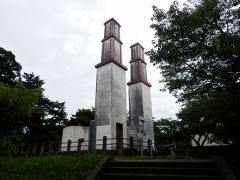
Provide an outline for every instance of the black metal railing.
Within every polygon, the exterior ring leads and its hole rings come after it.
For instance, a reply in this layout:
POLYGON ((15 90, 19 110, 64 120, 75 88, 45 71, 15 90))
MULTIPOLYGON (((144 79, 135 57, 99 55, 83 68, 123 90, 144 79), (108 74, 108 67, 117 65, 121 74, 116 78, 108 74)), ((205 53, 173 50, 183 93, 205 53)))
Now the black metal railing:
POLYGON ((135 140, 134 139, 133 137, 127 138, 107 138, 107 136, 103 136, 103 138, 99 139, 96 140, 96 143, 94 148, 90 148, 90 145, 89 140, 79 139, 75 141, 69 140, 68 140, 64 142, 55 143, 49 142, 40 143, 28 144, 20 148, 18 153, 23 154, 41 154, 46 153, 67 152, 78 152, 90 150, 95 150, 93 149, 106 151, 108 150, 112 151, 118 150, 116 151, 121 151, 128 150, 136 152, 140 152, 140 155, 143 156, 143 151, 144 151, 148 150, 152 157, 154 149, 154 145, 152 144, 152 140, 149 139, 147 140, 140 139, 139 141, 135 140))
POLYGON ((79 152, 96 150, 107 151, 111 151, 128 155, 129 154, 147 155, 152 157, 155 156, 188 156, 207 157, 217 155, 236 154, 235 149, 240 149, 239 147, 237 148, 230 146, 222 146, 200 147, 193 147, 184 145, 174 144, 154 144, 150 139, 142 140, 136 140, 132 137, 119 139, 113 138, 107 138, 105 135, 102 139, 97 139, 94 148, 90 148, 91 144, 88 140, 80 139, 74 141, 68 140, 65 142, 57 142, 59 143, 50 142, 36 143, 26 144, 25 146, 21 146, 16 153, 25 155, 36 154, 40 154, 66 152, 79 152))

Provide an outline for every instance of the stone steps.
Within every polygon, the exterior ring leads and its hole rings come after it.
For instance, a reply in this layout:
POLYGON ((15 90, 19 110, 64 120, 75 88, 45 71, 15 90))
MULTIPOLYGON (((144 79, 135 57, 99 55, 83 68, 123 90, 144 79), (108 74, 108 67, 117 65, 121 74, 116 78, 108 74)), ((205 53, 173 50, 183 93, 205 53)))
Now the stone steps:
POLYGON ((167 175, 149 174, 130 174, 116 173, 112 174, 110 173, 106 173, 101 176, 101 179, 108 180, 112 179, 113 180, 124 180, 131 179, 148 180, 153 179, 153 180, 157 179, 164 180, 222 180, 224 179, 220 176, 204 175, 167 175))
POLYGON ((168 180, 195 180, 193 179, 200 180, 225 180, 221 175, 220 171, 217 167, 215 161, 211 160, 150 160, 130 161, 126 161, 112 161, 108 162, 99 177, 99 179, 106 179, 106 180, 110 179, 119 180, 117 179, 125 180, 129 179, 148 180, 153 179, 168 180))
POLYGON ((159 174, 164 175, 173 174, 178 175, 176 174, 187 175, 199 175, 197 174, 206 175, 217 175, 219 174, 219 170, 216 168, 173 168, 155 167, 108 167, 105 169, 105 173, 127 173, 131 174, 133 172, 136 174, 159 174))

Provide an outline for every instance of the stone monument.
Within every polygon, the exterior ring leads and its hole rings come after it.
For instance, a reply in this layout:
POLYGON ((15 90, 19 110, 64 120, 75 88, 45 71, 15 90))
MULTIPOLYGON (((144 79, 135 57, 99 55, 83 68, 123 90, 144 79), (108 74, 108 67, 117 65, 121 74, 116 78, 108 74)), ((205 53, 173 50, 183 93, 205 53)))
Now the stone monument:
MULTIPOLYGON (((114 19, 112 18, 104 23, 105 28, 104 31, 104 38, 102 41, 102 51, 101 62, 95 66, 97 70, 96 83, 95 109, 96 133, 96 139, 102 139, 105 135, 107 138, 107 149, 114 149, 117 147, 121 147, 123 143, 122 139, 127 137, 126 116, 126 72, 127 68, 122 64, 122 52, 121 47, 122 43, 120 39, 120 24, 114 19)), ((103 148, 97 144, 102 144, 102 141, 96 141, 96 148, 103 148)))
POLYGON ((76 142, 82 141, 82 150, 106 149, 111 150, 120 149, 128 147, 126 138, 141 142, 147 142, 148 145, 154 142, 151 96, 150 89, 151 85, 147 80, 146 63, 144 59, 144 48, 138 43, 131 46, 131 59, 130 63, 131 67, 131 79, 128 83, 129 89, 129 102, 130 126, 127 126, 126 107, 126 72, 127 68, 122 64, 122 52, 121 47, 122 43, 120 39, 120 24, 114 19, 112 18, 104 23, 104 37, 102 41, 102 54, 100 63, 95 66, 97 70, 96 83, 95 108, 95 120, 92 120, 89 127, 77 126, 71 126, 63 129, 62 142, 62 151, 68 151, 66 142, 72 142, 73 146, 68 150, 77 150, 76 142), (103 143, 103 139, 108 141, 104 141, 104 146, 103 143))
POLYGON ((134 141, 138 141, 141 139, 145 141, 150 140, 154 143, 154 133, 153 129, 152 110, 151 95, 150 90, 151 84, 147 81, 146 63, 144 59, 144 48, 138 43, 131 45, 131 59, 130 63, 131 69, 131 75, 130 80, 127 84, 129 87, 129 107, 130 125, 128 128, 128 138, 133 137, 134 141))

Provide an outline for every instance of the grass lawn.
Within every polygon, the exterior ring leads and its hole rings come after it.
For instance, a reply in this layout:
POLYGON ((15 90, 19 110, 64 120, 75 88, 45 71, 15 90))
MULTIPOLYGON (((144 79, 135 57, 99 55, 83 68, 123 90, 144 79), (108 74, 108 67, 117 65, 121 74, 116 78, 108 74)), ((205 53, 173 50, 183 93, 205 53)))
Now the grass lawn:
POLYGON ((22 157, 0 157, 0 180, 7 180, 11 179, 24 180, 48 180, 46 179, 57 180, 70 179, 75 180, 84 179, 100 160, 102 160, 105 156, 104 154, 96 153, 85 153, 83 154, 79 154, 69 155, 65 154, 51 155, 38 156, 22 157))

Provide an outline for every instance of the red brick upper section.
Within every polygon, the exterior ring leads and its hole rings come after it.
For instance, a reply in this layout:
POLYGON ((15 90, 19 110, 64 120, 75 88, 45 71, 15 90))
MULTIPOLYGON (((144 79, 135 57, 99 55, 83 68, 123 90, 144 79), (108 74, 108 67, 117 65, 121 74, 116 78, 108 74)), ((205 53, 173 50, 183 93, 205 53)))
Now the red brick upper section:
POLYGON ((113 18, 110 19, 104 23, 104 38, 102 41, 102 51, 101 62, 94 67, 98 68, 112 62, 119 66, 120 67, 125 70, 127 70, 127 69, 122 63, 122 52, 121 47, 122 43, 120 39, 120 24, 113 18))
POLYGON ((130 82, 126 83, 129 85, 134 84, 140 82, 142 82, 148 86, 151 87, 151 85, 147 80, 146 63, 144 59, 144 49, 139 43, 135 43, 130 47, 131 49, 131 62, 130 60, 131 68, 131 78, 130 82))

